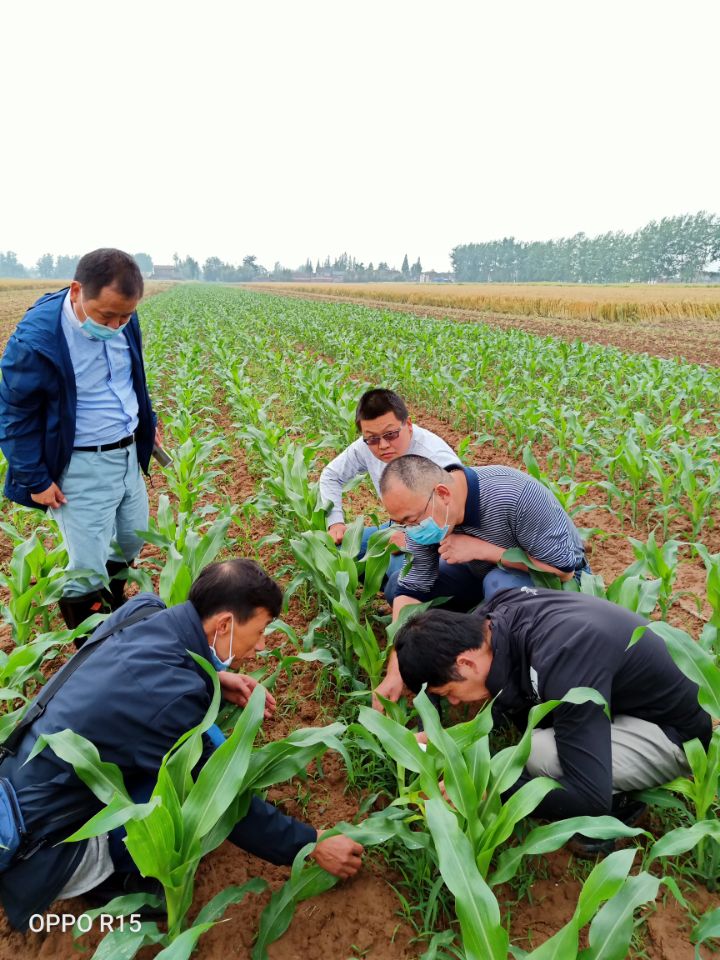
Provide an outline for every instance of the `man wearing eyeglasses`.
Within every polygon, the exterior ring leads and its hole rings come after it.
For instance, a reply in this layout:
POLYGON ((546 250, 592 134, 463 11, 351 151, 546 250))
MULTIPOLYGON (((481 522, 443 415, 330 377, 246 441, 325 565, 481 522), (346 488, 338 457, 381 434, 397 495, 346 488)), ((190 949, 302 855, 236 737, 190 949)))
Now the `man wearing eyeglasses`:
MULTIPOLYGON (((399 571, 390 576, 383 592, 392 606, 394 621, 405 606, 441 597, 449 598, 445 608, 465 612, 505 589, 534 585, 525 563, 501 561, 504 552, 511 548, 522 548, 535 567, 566 581, 588 569, 582 541, 572 521, 553 494, 537 480, 513 468, 503 466, 465 467, 451 465, 444 470, 425 458, 411 455, 396 459, 383 474, 379 491, 391 519, 405 530, 407 546, 414 562, 405 577, 399 571)), ((389 659, 387 675, 375 692, 388 699, 397 700, 404 689, 394 652, 389 659)), ((379 708, 381 703, 374 697, 374 705, 379 708)))
MULTIPOLYGON (((399 395, 388 389, 372 389, 363 394, 356 409, 356 425, 361 436, 326 466, 319 477, 321 497, 332 504, 328 517, 328 531, 337 545, 342 542, 346 529, 342 504, 343 487, 358 476, 369 475, 376 490, 380 495, 380 480, 387 465, 405 454, 424 456, 441 467, 460 464, 457 455, 443 439, 430 431, 412 424, 405 402, 399 395)), ((360 556, 364 556, 369 538, 379 528, 373 526, 366 527, 361 546, 360 556)), ((388 574, 401 570, 405 559, 401 553, 392 558, 388 574)), ((399 530, 391 540, 401 550, 405 549, 405 535, 399 530)))

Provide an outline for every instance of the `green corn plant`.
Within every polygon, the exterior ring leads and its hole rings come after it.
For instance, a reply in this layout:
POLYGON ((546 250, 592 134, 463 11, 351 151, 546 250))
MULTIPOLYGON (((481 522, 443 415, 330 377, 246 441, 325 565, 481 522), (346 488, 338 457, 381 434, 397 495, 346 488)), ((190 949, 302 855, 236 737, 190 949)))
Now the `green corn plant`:
POLYGON ((309 481, 308 469, 314 453, 313 447, 305 447, 289 442, 284 449, 278 451, 263 480, 263 487, 283 509, 276 516, 276 523, 281 530, 285 528, 300 533, 307 530, 326 530, 327 505, 321 502, 318 482, 309 481))
POLYGON ((682 512, 690 519, 692 526, 692 536, 697 537, 705 524, 711 517, 714 504, 720 492, 720 474, 712 461, 697 461, 689 450, 674 443, 670 445, 670 450, 675 459, 680 488, 685 499, 685 504, 681 504, 682 512))
POLYGON ((349 525, 339 549, 326 531, 306 531, 301 537, 290 542, 290 548, 301 569, 316 589, 319 596, 335 618, 340 633, 341 643, 338 655, 343 666, 357 679, 359 664, 371 687, 376 686, 382 676, 391 645, 381 648, 373 627, 373 621, 364 614, 380 589, 393 548, 390 542, 391 530, 381 530, 371 536, 363 560, 357 559, 364 527, 364 517, 359 516, 349 525))
POLYGON ((711 607, 712 613, 709 622, 705 624, 700 637, 700 642, 703 647, 717 656, 720 655, 720 553, 711 554, 703 544, 695 542, 695 549, 703 561, 706 571, 706 598, 711 607))
POLYGON ((637 442, 635 430, 631 429, 623 437, 615 457, 616 464, 630 483, 632 494, 629 500, 631 508, 631 522, 633 526, 637 526, 637 519, 639 503, 643 498, 643 488, 646 482, 647 470, 647 465, 643 451, 637 442))
MULTIPOLYGON (((158 592, 167 606, 172 606, 186 601, 192 583, 204 566, 212 562, 226 544, 227 533, 233 518, 227 507, 204 530, 190 529, 190 517, 180 512, 176 522, 169 506, 169 502, 163 494, 160 499, 157 523, 151 523, 151 529, 140 534, 148 541, 166 550, 166 561, 160 573, 158 592)), ((152 582, 142 566, 131 571, 128 578, 140 585, 141 590, 152 592, 152 582)))
MULTIPOLYGON (((561 702, 595 702, 607 709, 603 698, 593 690, 578 688, 569 692, 563 701, 552 701, 535 706, 530 712, 527 729, 518 743, 491 756, 488 736, 492 727, 492 711, 486 707, 471 721, 445 729, 424 692, 414 699, 428 738, 427 751, 423 751, 412 732, 376 711, 361 706, 357 733, 368 731, 403 769, 416 775, 394 803, 407 809, 410 822, 421 822, 432 838, 439 870, 447 887, 454 896, 467 960, 507 957, 508 940, 491 887, 514 876, 528 847, 513 858, 503 854, 493 877, 488 876, 496 850, 509 839, 519 821, 532 813, 546 794, 555 788, 556 782, 545 776, 531 780, 503 803, 501 795, 517 781, 530 755, 532 729, 561 702), (443 778, 447 801, 443 796, 438 782, 443 778)), ((540 840, 546 844, 546 851, 558 849, 575 831, 596 837, 635 836, 644 831, 628 827, 611 817, 579 817, 543 828, 540 840)))
MULTIPOLYGON (((283 672, 290 679, 293 668, 297 663, 319 663, 324 666, 329 666, 335 663, 335 658, 330 650, 321 646, 309 651, 301 651, 301 642, 292 626, 278 619, 270 623, 264 633, 269 635, 277 631, 285 634, 293 645, 294 651, 289 654, 278 648, 262 651, 257 654, 257 658, 268 663, 247 674, 262 684, 265 689, 272 692, 283 672), (271 664, 275 661, 274 668, 271 664)), ((224 733, 229 733, 234 727, 243 709, 232 704, 227 704, 218 713, 217 724, 224 733)))
POLYGON ((648 473, 656 483, 656 490, 660 492, 655 497, 655 503, 650 514, 660 514, 662 521, 662 540, 667 540, 671 511, 677 510, 676 481, 675 475, 669 470, 659 457, 648 452, 646 456, 648 473))
POLYGON ((594 575, 583 572, 580 579, 579 592, 588 595, 600 597, 635 612, 641 616, 649 618, 657 607, 662 584, 660 580, 649 580, 636 574, 630 574, 626 569, 606 588, 602 575, 594 575))
POLYGON ((523 461, 528 473, 551 491, 568 515, 573 517, 582 512, 594 509, 596 505, 583 505, 578 502, 594 485, 593 481, 578 482, 567 476, 561 478, 556 482, 549 476, 542 472, 534 456, 530 445, 526 445, 523 449, 523 461))
POLYGON ((695 944, 695 960, 702 960, 700 952, 700 946, 708 940, 720 938, 720 908, 714 908, 705 913, 694 927, 691 934, 691 942, 695 944))
MULTIPOLYGON (((691 827, 681 827, 671 831, 655 843, 651 851, 651 859, 663 856, 673 856, 695 848, 695 864, 697 873, 711 889, 716 889, 720 858, 720 831, 717 821, 717 807, 720 784, 720 727, 714 726, 707 752, 697 738, 683 745, 692 777, 678 777, 660 788, 643 792, 643 796, 662 806, 680 809, 691 823, 691 827), (684 802, 672 796, 678 793, 684 802)), ((699 686, 698 699, 701 707, 715 719, 720 718, 720 668, 715 655, 701 647, 684 631, 664 623, 655 622, 647 627, 640 627, 632 634, 631 645, 649 628, 663 639, 672 658, 685 675, 699 686)))
POLYGON ((529 952, 515 947, 510 948, 514 960, 623 960, 627 956, 635 928, 634 915, 638 908, 655 900, 661 885, 668 886, 681 903, 686 905, 675 882, 670 878, 662 879, 643 872, 633 876, 628 876, 636 854, 634 848, 615 852, 596 864, 583 884, 574 913, 569 922, 537 948, 529 952), (588 946, 582 949, 579 944, 580 931, 589 923, 588 946))
POLYGON ((678 550, 684 545, 676 540, 668 540, 660 547, 657 543, 653 531, 645 543, 632 537, 628 538, 637 559, 625 572, 629 576, 637 574, 643 576, 647 574, 661 581, 658 601, 660 608, 661 618, 665 618, 668 611, 679 595, 673 594, 673 588, 678 574, 678 550))
MULTIPOLYGON (((251 956, 252 960, 268 960, 267 948, 284 934, 290 924, 298 903, 327 891, 337 884, 338 879, 315 864, 307 864, 307 857, 316 844, 309 844, 297 854, 288 881, 273 894, 260 919, 258 934, 251 956)), ((331 830, 324 833, 323 838, 341 833, 366 847, 384 843, 393 838, 399 838, 410 850, 420 850, 427 846, 427 838, 422 834, 415 834, 403 820, 403 812, 392 808, 372 814, 360 824, 339 823, 331 830)))
POLYGON ((7 603, 0 604, 0 616, 10 625, 14 644, 21 645, 26 644, 35 631, 36 618, 40 616, 43 632, 49 632, 51 625, 52 607, 62 596, 64 587, 69 579, 80 579, 94 575, 90 569, 64 570, 68 555, 63 547, 58 546, 47 549, 43 542, 44 528, 36 528, 27 540, 20 540, 15 546, 7 567, 8 573, 0 572, 0 585, 6 589, 9 595, 7 603))
POLYGON ((222 474, 218 467, 229 460, 228 456, 220 454, 218 449, 224 442, 224 438, 217 436, 203 439, 194 434, 173 450, 173 462, 165 471, 168 487, 177 500, 179 513, 192 514, 200 497, 215 492, 214 480, 222 474))
MULTIPOLYGON (((202 722, 182 736, 163 759, 153 793, 147 803, 138 804, 132 801, 117 765, 102 761, 94 745, 70 730, 39 736, 29 759, 49 746, 59 757, 72 765, 80 778, 105 806, 65 842, 71 842, 96 836, 125 824, 127 848, 142 875, 157 878, 163 886, 168 916, 167 934, 159 934, 156 924, 147 927, 154 939, 136 942, 135 951, 149 942, 173 945, 182 938, 190 946, 207 927, 205 921, 188 928, 187 915, 192 904, 195 875, 201 858, 218 846, 247 811, 253 791, 259 791, 301 773, 309 763, 330 748, 346 753, 338 737, 344 730, 342 724, 296 731, 284 739, 253 749, 253 743, 262 724, 265 700, 264 687, 257 686, 230 737, 215 751, 194 779, 192 773, 202 754, 202 734, 216 721, 220 700, 220 688, 215 669, 204 658, 191 655, 210 677, 214 688, 212 702, 202 722)), ((123 948, 128 930, 116 930, 111 934, 113 950, 123 948)), ((123 952, 123 956, 132 957, 134 952, 123 952)), ((234 901, 230 896, 224 906, 234 901)))
POLYGON ((59 631, 43 634, 24 644, 16 646, 8 652, 0 649, 0 702, 5 706, 0 712, 0 742, 5 741, 25 712, 28 704, 37 692, 37 688, 46 681, 39 668, 42 663, 63 654, 70 643, 91 631, 105 618, 101 615, 94 614, 75 629, 59 631))

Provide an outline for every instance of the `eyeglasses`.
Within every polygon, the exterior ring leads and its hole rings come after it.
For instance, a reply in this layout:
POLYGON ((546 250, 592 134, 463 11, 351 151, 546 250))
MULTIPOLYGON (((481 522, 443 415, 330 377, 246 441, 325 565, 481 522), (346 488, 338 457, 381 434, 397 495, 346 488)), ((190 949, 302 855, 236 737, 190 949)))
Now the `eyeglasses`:
POLYGON ((407 521, 402 524, 398 524, 402 529, 406 530, 410 527, 417 526, 420 522, 426 512, 436 490, 433 488, 421 513, 411 522, 407 521))
POLYGON ((376 446, 383 440, 388 443, 395 441, 399 436, 402 428, 398 428, 398 429, 386 432, 380 436, 362 437, 364 443, 370 446, 376 446))

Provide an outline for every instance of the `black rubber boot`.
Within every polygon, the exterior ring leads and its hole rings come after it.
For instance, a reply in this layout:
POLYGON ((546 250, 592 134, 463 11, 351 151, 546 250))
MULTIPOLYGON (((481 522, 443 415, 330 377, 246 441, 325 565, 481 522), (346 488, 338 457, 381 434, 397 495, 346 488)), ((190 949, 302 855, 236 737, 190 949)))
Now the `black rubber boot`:
MULTIPOLYGON (((631 793, 618 793, 613 796, 611 814, 627 826, 632 827, 636 826, 644 815, 647 809, 647 804, 634 798, 631 793)), ((574 834, 569 840, 567 845, 573 854, 582 858, 588 858, 611 853, 616 849, 617 839, 600 839, 592 838, 579 834, 574 834)))
MULTIPOLYGON (((77 597, 62 597, 59 601, 59 607, 67 628, 73 630, 81 624, 90 616, 95 613, 106 613, 110 612, 109 596, 106 591, 97 590, 77 597)), ((88 636, 79 636, 74 640, 76 649, 80 649, 88 636)))
POLYGON ((136 911, 143 919, 161 918, 167 915, 163 887, 157 879, 150 877, 143 877, 137 873, 126 873, 116 872, 96 887, 81 895, 95 907, 103 906, 117 897, 125 896, 133 894, 144 893, 157 897, 160 902, 158 906, 145 905, 136 911))
POLYGON ((120 561, 108 560, 106 564, 107 573, 110 578, 109 590, 110 594, 110 605, 112 610, 115 611, 125 603, 125 596, 126 574, 129 569, 129 564, 124 561, 120 561), (118 574, 123 574, 119 578, 118 574))

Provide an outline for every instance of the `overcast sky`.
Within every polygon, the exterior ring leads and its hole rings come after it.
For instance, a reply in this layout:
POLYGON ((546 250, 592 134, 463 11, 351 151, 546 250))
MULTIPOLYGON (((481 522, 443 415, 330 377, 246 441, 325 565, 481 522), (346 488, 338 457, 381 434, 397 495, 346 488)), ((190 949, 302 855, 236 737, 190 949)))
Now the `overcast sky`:
POLYGON ((654 218, 702 209, 720 213, 718 54, 720 43, 720 4, 713 0, 543 0, 482 2, 410 0, 247 2, 224 0, 125 0, 113 4, 92 0, 6 0, 0 7, 0 79, 3 146, 0 155, 0 250, 12 249, 29 266, 44 252, 77 254, 105 245, 150 253, 156 263, 170 262, 174 252, 237 262, 251 252, 270 269, 277 259, 287 266, 347 251, 365 263, 422 259, 423 268, 448 269, 450 248, 459 243, 500 238, 538 239, 639 227, 654 218))

